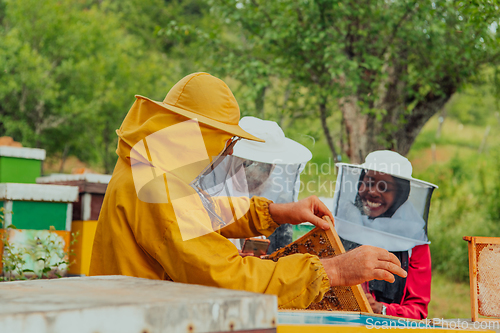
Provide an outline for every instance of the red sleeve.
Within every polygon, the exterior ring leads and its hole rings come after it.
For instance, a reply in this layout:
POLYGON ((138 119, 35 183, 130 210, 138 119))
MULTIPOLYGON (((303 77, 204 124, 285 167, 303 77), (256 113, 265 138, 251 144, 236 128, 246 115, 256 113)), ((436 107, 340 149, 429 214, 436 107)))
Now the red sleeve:
POLYGON ((385 304, 387 308, 386 313, 388 315, 416 319, 423 319, 427 317, 428 313, 428 305, 430 301, 431 283, 431 259, 429 245, 421 245, 413 247, 411 254, 406 282, 405 291, 401 304, 391 303, 393 304, 385 304))

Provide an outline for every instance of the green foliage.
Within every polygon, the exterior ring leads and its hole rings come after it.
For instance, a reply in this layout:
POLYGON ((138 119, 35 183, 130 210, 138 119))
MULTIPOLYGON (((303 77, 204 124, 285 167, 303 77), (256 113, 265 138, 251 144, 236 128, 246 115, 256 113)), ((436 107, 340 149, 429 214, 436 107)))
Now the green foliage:
POLYGON ((25 262, 24 257, 26 253, 25 249, 17 249, 9 242, 8 233, 8 229, 15 229, 15 226, 11 225, 4 229, 5 215, 5 210, 2 206, 0 209, 0 224, 2 250, 2 276, 0 279, 6 281, 10 281, 13 277, 15 273, 18 279, 26 279, 25 273, 31 270, 24 269, 25 262))
MULTIPOLYGON (((54 232, 50 232, 46 238, 42 238, 38 237, 34 240, 35 246, 32 247, 32 251, 27 250, 29 255, 34 256, 38 264, 42 262, 43 266, 37 269, 37 277, 39 278, 48 277, 51 272, 56 276, 61 277, 58 272, 63 266, 66 270, 70 263, 66 260, 57 261, 54 265, 52 262, 52 258, 65 258, 68 254, 64 252, 64 245, 60 238, 54 232)), ((50 231, 56 231, 52 227, 50 231)))
POLYGON ((342 109, 342 97, 355 96, 355 107, 370 119, 370 130, 365 133, 350 132, 350 142, 360 136, 369 136, 382 147, 407 150, 423 124, 449 99, 462 83, 476 76, 482 64, 494 61, 498 48, 497 36, 490 28, 492 23, 497 21, 498 2, 402 1, 395 2, 369 1, 360 6, 358 1, 323 0, 319 1, 301 0, 272 1, 208 0, 214 23, 208 31, 197 25, 170 23, 163 32, 167 35, 182 38, 182 34, 195 35, 204 51, 203 57, 219 75, 235 77, 245 88, 235 92, 245 111, 263 117, 281 120, 280 113, 293 119, 319 116, 318 106, 326 102, 326 117, 342 109), (298 95, 293 103, 288 104, 288 95, 298 95), (268 103, 268 99, 274 100, 281 99, 280 103, 268 103), (407 132, 408 142, 401 144, 407 132))
MULTIPOLYGON (((108 0, 106 9, 109 13, 118 15, 120 20, 128 32, 144 41, 149 50, 154 49, 168 55, 169 63, 175 65, 166 72, 173 77, 174 82, 183 76, 197 71, 211 71, 207 68, 203 68, 196 60, 207 56, 204 48, 196 43, 196 36, 201 27, 209 27, 210 17, 206 15, 208 11, 208 5, 202 0, 108 0), (170 27, 175 27, 171 32, 170 27)), ((166 94, 166 89, 161 95, 166 94)))
MULTIPOLYGON (((434 144, 442 146, 452 145, 453 146, 459 146, 465 150, 468 149, 477 150, 480 145, 480 141, 476 140, 471 140, 471 138, 464 136, 457 135, 455 136, 441 136, 440 138, 436 138, 436 131, 424 131, 419 135, 417 140, 411 149, 417 151, 424 148, 430 148, 434 144)), ((462 128, 459 124, 458 128, 462 128)), ((456 132, 459 133, 460 129, 456 132)), ((447 119, 446 122, 450 122, 447 119)))
MULTIPOLYGON (((40 279, 45 278, 61 277, 60 272, 67 270, 71 263, 70 261, 62 258, 67 258, 69 254, 64 251, 64 245, 57 233, 49 232, 46 237, 37 237, 31 241, 30 246, 16 246, 9 241, 7 233, 3 236, 4 251, 2 259, 3 271, 3 281, 32 279, 36 278, 40 279), (27 269, 27 258, 31 259, 30 262, 35 262, 34 269, 27 269)), ((10 225, 9 228, 15 228, 10 225)))
POLYGON ((417 173, 416 177, 436 184, 440 187, 434 192, 429 219, 429 237, 431 241, 431 251, 433 262, 433 269, 437 270, 451 278, 461 281, 467 281, 469 273, 468 268, 468 255, 467 242, 462 240, 462 236, 500 236, 500 217, 498 205, 500 198, 500 151, 497 147, 489 156, 475 154, 472 158, 463 158, 456 156, 444 164, 434 164, 425 171, 417 173))
MULTIPOLYGON (((67 258, 73 254, 64 252, 64 244, 54 231, 56 230, 52 227, 46 237, 37 237, 31 240, 27 246, 17 246, 9 241, 9 229, 17 229, 13 224, 4 229, 0 229, 2 231, 1 242, 3 246, 2 263, 2 275, 0 279, 4 281, 48 278, 53 277, 61 277, 60 272, 67 269, 71 264, 70 259, 52 260, 56 258, 67 258), (26 268, 27 258, 36 263, 34 270, 26 268)), ((0 228, 4 227, 4 207, 0 208, 0 228)), ((76 242, 77 233, 72 235, 71 246, 76 242)))
POLYGON ((464 125, 468 125, 485 126, 492 122, 496 122, 495 115, 500 111, 498 103, 498 97, 494 91, 500 87, 500 83, 495 78, 494 68, 489 67, 482 71, 482 80, 473 85, 468 85, 453 97, 447 105, 445 109, 446 115, 457 120, 464 125))
MULTIPOLYGON (((115 163, 116 132, 136 93, 161 100, 172 84, 185 74, 196 71, 207 71, 225 78, 234 90, 244 115, 253 115, 277 121, 285 128, 293 128, 297 121, 320 117, 320 104, 325 104, 324 118, 340 113, 340 97, 355 95, 362 115, 372 117, 381 135, 373 141, 385 145, 398 144, 393 134, 409 123, 408 119, 426 99, 453 93, 459 84, 477 73, 479 65, 489 60, 496 51, 497 38, 490 28, 496 14, 496 2, 451 2, 447 1, 421 2, 404 1, 400 2, 372 1, 360 7, 356 1, 298 1, 144 0, 22 1, 0 0, 0 135, 10 135, 27 146, 46 148, 50 157, 76 155, 80 160, 101 165, 109 173, 115 163), (386 95, 398 97, 391 103, 382 102, 386 95), (392 81, 396 89, 385 95, 392 81), (400 111, 390 110, 389 104, 400 111)), ((486 119, 472 113, 474 107, 456 111, 457 118, 482 125, 486 119)), ((335 126, 339 127, 341 116, 335 116, 335 126)), ((346 134, 339 130, 336 137, 346 134)))
POLYGON ((413 163, 415 177, 435 183, 440 187, 434 191, 429 218, 429 237, 431 241, 431 255, 435 271, 452 279, 462 281, 468 281, 468 257, 467 242, 462 240, 462 236, 485 236, 500 237, 500 216, 498 207, 500 187, 499 173, 500 165, 500 150, 499 121, 495 115, 496 103, 492 93, 496 86, 491 78, 492 68, 486 68, 483 72, 483 79, 478 84, 471 85, 455 96, 444 109, 446 115, 439 138, 435 137, 439 126, 437 115, 428 122, 416 141, 409 156, 413 163), (484 123, 475 121, 463 122, 457 109, 470 109, 470 101, 481 101, 485 103, 477 103, 475 111, 476 119, 484 119, 484 123), (484 143, 484 148, 480 154, 479 149, 484 143), (486 126, 490 126, 490 132, 486 131, 486 126))
POLYGON ((25 280, 26 278, 25 273, 34 272, 28 269, 24 269, 26 262, 24 257, 27 252, 24 248, 19 249, 13 246, 9 241, 7 231, 9 229, 16 229, 11 224, 4 232, 2 237, 3 249, 2 262, 3 280, 11 281, 12 279, 16 279, 25 280))
POLYGON ((101 163, 107 172, 111 172, 116 156, 115 151, 117 140, 115 132, 134 100, 134 94, 141 94, 160 99, 166 92, 166 86, 170 83, 165 76, 171 69, 166 57, 157 52, 148 50, 147 44, 139 38, 129 34, 123 29, 120 16, 108 9, 108 2, 96 4, 66 0, 33 1, 16 1, 0 0, 0 8, 4 8, 5 14, 0 27, 0 123, 0 135, 10 135, 27 146, 45 148, 49 155, 75 155, 84 161, 101 163))

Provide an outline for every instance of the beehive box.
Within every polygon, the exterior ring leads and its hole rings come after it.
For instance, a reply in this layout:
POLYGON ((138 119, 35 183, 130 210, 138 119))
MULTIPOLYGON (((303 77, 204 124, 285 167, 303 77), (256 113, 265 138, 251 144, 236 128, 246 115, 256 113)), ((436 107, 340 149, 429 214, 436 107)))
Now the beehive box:
POLYGON ((89 174, 71 175, 56 174, 50 176, 37 178, 37 183, 42 184, 50 184, 78 186, 79 196, 79 201, 73 204, 73 219, 71 232, 76 235, 76 241, 71 246, 71 251, 75 256, 71 258, 72 264, 69 269, 69 274, 82 275, 89 275, 89 269, 93 243, 99 215, 102 205, 106 189, 111 177, 110 175, 89 174))
POLYGON ((306 332, 323 333, 357 333, 378 331, 397 332, 428 332, 451 333, 480 332, 487 333, 494 333, 495 325, 489 325, 488 330, 484 329, 485 325, 479 325, 460 319, 449 319, 447 320, 438 318, 419 320, 385 315, 353 312, 302 311, 292 310, 280 310, 278 314, 278 333, 302 333, 306 332))
MULTIPOLYGON (((0 187, 0 203, 4 210, 4 221, 2 237, 7 237, 11 250, 17 253, 25 253, 21 256, 25 262, 22 268, 38 272, 44 262, 37 259, 50 256, 50 263, 54 264, 57 262, 69 260, 67 256, 70 239, 72 208, 72 202, 77 200, 78 188, 69 186, 44 185, 12 183, 2 183, 0 187), (50 252, 46 255, 42 255, 46 251, 50 252)), ((63 276, 66 272, 66 267, 61 267, 62 271, 57 273, 63 276)), ((5 249, 2 241, 2 249, 5 249)))
POLYGON ((0 205, 4 208, 5 222, 3 227, 5 228, 12 224, 18 229, 43 230, 49 230, 52 226, 55 230, 66 231, 71 231, 72 211, 72 203, 78 199, 78 188, 73 186, 40 185, 33 184, 4 183, 0 185, 0 205))
POLYGON ((72 221, 72 233, 75 238, 75 242, 72 243, 70 250, 73 255, 71 259, 72 264, 69 268, 69 273, 73 275, 89 275, 91 258, 94 239, 97 226, 97 220, 90 220, 86 221, 72 221))
POLYGON ((470 292, 471 306, 471 315, 472 321, 500 321, 500 237, 476 237, 466 236, 462 238, 468 242, 469 260, 470 292), (479 317, 480 314, 485 317, 479 317))
POLYGON ((41 164, 45 157, 46 154, 44 149, 11 147, 5 146, 0 146, 0 183, 35 183, 37 177, 40 177, 41 171, 41 164))
POLYGON ((0 332, 11 332, 22 333, 35 332, 66 333, 70 332, 83 333, 113 333, 118 332, 157 333, 216 332, 275 333, 277 324, 277 296, 226 289, 122 276, 97 276, 95 277, 69 278, 0 283, 0 293, 2 297, 0 304, 0 332))
POLYGON ((111 175, 91 174, 68 175, 64 174, 56 174, 49 176, 36 178, 36 182, 39 184, 46 184, 63 185, 78 186, 79 200, 73 204, 73 220, 77 221, 78 220, 85 221, 98 219, 107 186, 111 178, 111 175))
POLYGON ((292 236, 294 241, 302 237, 309 232, 315 228, 316 227, 312 224, 308 222, 304 223, 303 223, 296 225, 294 225, 292 226, 293 236, 292 236))

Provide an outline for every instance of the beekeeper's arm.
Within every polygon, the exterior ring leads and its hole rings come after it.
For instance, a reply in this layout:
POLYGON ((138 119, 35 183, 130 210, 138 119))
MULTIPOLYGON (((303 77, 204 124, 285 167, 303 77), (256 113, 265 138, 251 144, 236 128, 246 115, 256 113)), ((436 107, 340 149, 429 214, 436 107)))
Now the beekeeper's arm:
POLYGON ((220 208, 224 221, 231 221, 233 214, 240 218, 221 229, 221 234, 228 238, 243 238, 263 235, 270 236, 279 225, 284 223, 297 224, 305 222, 309 222, 325 230, 329 228, 328 223, 319 217, 327 215, 333 222, 333 216, 326 206, 316 196, 311 196, 296 203, 276 204, 267 199, 259 197, 254 197, 250 199, 243 197, 221 197, 215 199, 220 208))
MULTIPOLYGON (((328 276, 317 256, 306 254, 297 254, 281 259, 277 262, 251 257, 242 258, 233 244, 218 232, 211 230, 212 224, 207 212, 196 195, 173 200, 168 204, 148 204, 140 203, 142 212, 135 236, 140 246, 147 251, 173 281, 194 284, 272 294, 278 295, 278 305, 283 308, 304 308, 314 301, 319 301, 330 286, 328 276), (161 235, 161 241, 151 241, 155 235, 161 235)), ((259 228, 272 230, 277 227, 270 214, 268 200, 250 199, 250 212, 243 216, 239 222, 243 225, 245 221, 248 225, 251 219, 259 220, 259 228)))

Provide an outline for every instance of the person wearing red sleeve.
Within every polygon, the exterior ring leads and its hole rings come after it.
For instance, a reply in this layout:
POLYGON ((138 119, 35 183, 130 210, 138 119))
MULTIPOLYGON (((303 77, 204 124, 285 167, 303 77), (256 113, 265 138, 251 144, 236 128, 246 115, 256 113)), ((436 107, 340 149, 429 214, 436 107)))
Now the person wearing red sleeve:
POLYGON ((431 260, 427 230, 427 220, 432 192, 437 186, 411 177, 412 167, 408 160, 395 152, 387 151, 377 151, 368 155, 363 165, 339 164, 339 173, 337 181, 338 190, 334 199, 335 205, 334 210, 335 226, 347 252, 364 244, 383 248, 394 254, 401 261, 401 266, 407 273, 407 277, 396 277, 393 283, 377 280, 366 282, 363 287, 373 311, 380 314, 416 319, 423 319, 427 317, 431 286, 431 260))
POLYGON ((376 302, 375 297, 376 297, 374 292, 369 293, 367 297, 375 313, 383 313, 384 307, 386 315, 409 318, 416 319, 423 319, 427 317, 428 313, 428 305, 430 301, 431 281, 431 263, 430 250, 428 245, 420 245, 414 247, 411 252, 410 262, 408 268, 408 276, 405 280, 403 295, 399 303, 376 302))

